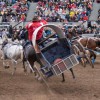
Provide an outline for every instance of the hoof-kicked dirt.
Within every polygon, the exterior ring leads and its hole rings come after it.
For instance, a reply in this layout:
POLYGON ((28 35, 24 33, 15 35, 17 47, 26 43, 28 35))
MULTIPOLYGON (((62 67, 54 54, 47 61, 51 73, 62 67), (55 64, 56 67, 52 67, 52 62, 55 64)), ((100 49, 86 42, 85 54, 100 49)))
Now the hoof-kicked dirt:
POLYGON ((95 63, 95 68, 91 68, 91 66, 87 64, 87 65, 85 68, 80 65, 80 64, 74 67, 74 72, 76 77, 77 78, 73 79, 72 78, 70 71, 65 71, 65 74, 66 80, 63 84, 61 81, 62 78, 60 77, 54 76, 48 79, 46 83, 48 84, 48 86, 43 82, 39 82, 39 81, 35 79, 34 74, 30 74, 29 71, 27 75, 23 72, 22 64, 18 64, 17 67, 15 74, 12 76, 13 67, 11 65, 9 69, 7 69, 3 68, 2 63, 2 61, 0 61, 0 100, 100 100, 100 57, 98 57, 95 63))

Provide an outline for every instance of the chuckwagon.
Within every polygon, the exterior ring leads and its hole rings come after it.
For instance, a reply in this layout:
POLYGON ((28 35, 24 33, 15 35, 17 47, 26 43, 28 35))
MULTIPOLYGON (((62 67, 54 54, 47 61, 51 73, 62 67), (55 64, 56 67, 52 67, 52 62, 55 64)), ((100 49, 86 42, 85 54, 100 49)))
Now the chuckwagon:
POLYGON ((34 34, 32 42, 36 53, 38 53, 38 51, 41 55, 42 56, 38 58, 41 62, 44 65, 40 68, 37 68, 37 69, 41 75, 45 76, 46 77, 50 77, 54 75, 58 75, 57 76, 63 73, 65 72, 63 71, 70 70, 72 72, 73 78, 74 76, 72 68, 78 64, 79 64, 79 63, 76 57, 72 52, 71 46, 68 41, 66 37, 65 37, 63 32, 60 28, 55 25, 49 24, 45 25, 44 25, 38 28, 34 31, 34 34), (37 34, 40 29, 44 28, 47 27, 51 28, 54 32, 51 32, 51 34, 44 38, 38 43, 36 42, 36 38, 37 34))

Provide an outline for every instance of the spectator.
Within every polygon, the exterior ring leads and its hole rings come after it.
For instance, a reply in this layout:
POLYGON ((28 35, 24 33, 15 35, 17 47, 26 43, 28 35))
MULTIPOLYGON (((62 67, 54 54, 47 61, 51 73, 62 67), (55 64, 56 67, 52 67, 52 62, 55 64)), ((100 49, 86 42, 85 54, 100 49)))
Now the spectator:
POLYGON ((83 21, 88 21, 88 16, 85 14, 83 17, 83 21))
POLYGON ((16 1, 16 2, 11 8, 7 8, 8 2, 7 3, 5 2, 0 2, 0 13, 2 16, 2 22, 10 22, 21 21, 25 21, 26 17, 26 14, 24 13, 27 13, 29 7, 28 6, 28 2, 25 0, 20 0, 16 1))
POLYGON ((67 21, 75 21, 88 20, 89 15, 90 16, 92 9, 92 4, 91 0, 81 1, 83 2, 79 1, 78 2, 75 0, 67 1, 63 1, 59 0, 58 2, 52 1, 46 2, 48 1, 44 2, 45 1, 41 2, 41 1, 38 2, 37 11, 36 13, 46 20, 49 21, 53 21, 51 22, 56 21, 54 22, 58 21, 62 22, 67 21))
POLYGON ((100 24, 100 8, 98 11, 98 16, 97 23, 100 24))

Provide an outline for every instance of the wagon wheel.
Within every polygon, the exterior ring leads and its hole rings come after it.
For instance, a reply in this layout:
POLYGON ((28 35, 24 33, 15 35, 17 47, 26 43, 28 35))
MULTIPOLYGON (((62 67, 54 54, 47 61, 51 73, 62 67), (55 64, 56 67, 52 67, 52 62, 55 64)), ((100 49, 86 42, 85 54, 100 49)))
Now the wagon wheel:
POLYGON ((80 55, 80 51, 78 47, 75 45, 73 45, 72 48, 76 56, 82 57, 80 59, 80 61, 83 67, 87 67, 86 66, 84 55, 80 55))
POLYGON ((91 60, 89 56, 87 55, 85 56, 91 67, 94 68, 94 65, 91 60))

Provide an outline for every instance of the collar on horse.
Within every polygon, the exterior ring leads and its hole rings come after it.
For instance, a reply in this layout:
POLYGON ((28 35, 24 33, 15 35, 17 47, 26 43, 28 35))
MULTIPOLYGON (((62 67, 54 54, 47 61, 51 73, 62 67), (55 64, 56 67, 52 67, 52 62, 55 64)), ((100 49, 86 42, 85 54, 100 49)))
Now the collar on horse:
POLYGON ((87 38, 86 47, 87 48, 90 38, 87 38))

